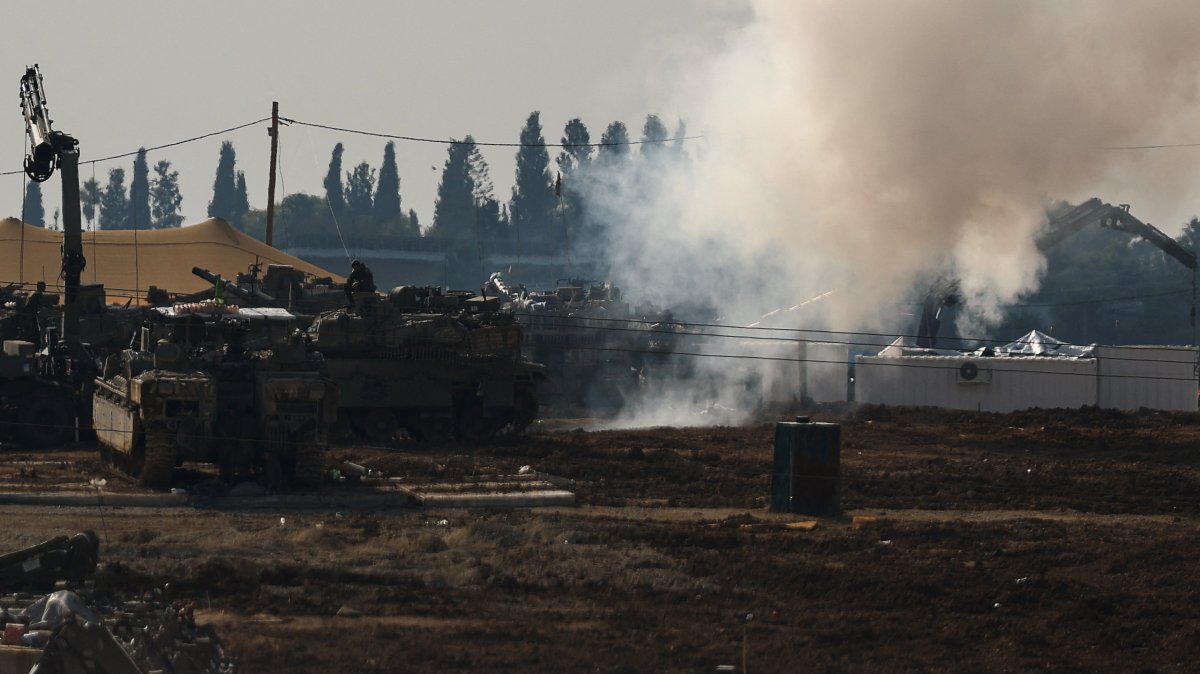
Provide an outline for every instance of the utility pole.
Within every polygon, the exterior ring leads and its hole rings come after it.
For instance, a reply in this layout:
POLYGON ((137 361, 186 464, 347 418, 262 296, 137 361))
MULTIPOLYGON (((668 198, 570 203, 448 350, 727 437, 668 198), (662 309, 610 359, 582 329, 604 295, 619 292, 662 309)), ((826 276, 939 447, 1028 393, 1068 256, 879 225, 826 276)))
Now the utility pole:
POLYGON ((277 157, 279 122, 279 105, 276 100, 272 105, 271 125, 268 129, 268 133, 271 137, 270 168, 268 187, 268 200, 266 218, 265 243, 269 246, 273 246, 273 229, 277 164, 277 157))

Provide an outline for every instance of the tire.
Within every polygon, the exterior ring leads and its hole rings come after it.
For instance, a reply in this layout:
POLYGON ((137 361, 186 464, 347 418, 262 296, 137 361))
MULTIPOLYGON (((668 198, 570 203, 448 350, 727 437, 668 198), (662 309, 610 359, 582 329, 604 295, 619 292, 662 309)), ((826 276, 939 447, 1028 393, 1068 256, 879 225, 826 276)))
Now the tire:
POLYGON ((73 416, 71 412, 72 402, 64 395, 40 395, 36 394, 22 406, 20 414, 19 437, 27 445, 37 448, 51 447, 69 443, 73 437, 73 416))

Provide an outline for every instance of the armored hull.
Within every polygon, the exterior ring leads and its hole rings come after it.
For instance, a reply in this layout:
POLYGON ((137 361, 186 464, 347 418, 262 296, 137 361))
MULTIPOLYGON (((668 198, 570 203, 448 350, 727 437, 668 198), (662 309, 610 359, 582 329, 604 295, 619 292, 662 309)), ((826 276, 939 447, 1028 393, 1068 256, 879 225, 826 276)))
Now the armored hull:
POLYGON ((35 352, 33 343, 19 340, 4 340, 4 351, 0 355, 0 437, 30 447, 39 448, 64 444, 71 441, 79 424, 86 424, 86 418, 80 419, 77 391, 61 378, 43 375, 41 366, 42 360, 35 352))
MULTIPOLYGON (((298 344, 262 342, 264 335, 248 336, 252 321, 243 318, 161 310, 158 321, 144 328, 143 342, 159 337, 152 351, 145 343, 140 351, 129 350, 108 359, 103 377, 97 379, 93 407, 97 437, 106 456, 145 485, 158 488, 169 486, 173 468, 186 461, 217 464, 226 482, 254 478, 271 485, 311 485, 321 480, 328 429, 334 413, 334 387, 322 370, 322 360, 298 344)), ((280 336, 280 314, 259 322, 259 327, 280 336)))
POLYGON ((357 297, 355 307, 319 314, 308 330, 310 347, 323 353, 328 373, 338 386, 338 421, 349 431, 377 442, 389 442, 400 429, 417 438, 451 434, 463 440, 480 443, 502 432, 521 432, 537 418, 539 385, 545 378, 545 368, 520 357, 521 327, 502 317, 473 314, 466 308, 456 310, 430 302, 422 306, 412 288, 384 300, 371 293, 357 297))
POLYGON ((633 307, 623 300, 620 289, 609 284, 565 278, 554 291, 531 292, 509 288, 497 275, 489 283, 506 298, 508 306, 522 327, 522 355, 545 365, 551 378, 545 395, 551 404, 578 406, 595 409, 617 409, 638 395, 647 383, 663 376, 672 366, 667 357, 677 348, 679 336, 671 314, 649 307, 633 307))

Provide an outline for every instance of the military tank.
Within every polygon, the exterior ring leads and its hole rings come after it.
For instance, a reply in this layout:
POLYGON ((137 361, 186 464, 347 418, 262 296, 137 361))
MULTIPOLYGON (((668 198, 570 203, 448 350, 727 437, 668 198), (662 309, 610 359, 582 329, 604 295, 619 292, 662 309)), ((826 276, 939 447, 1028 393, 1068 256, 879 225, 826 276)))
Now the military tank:
POLYGON ((92 400, 96 436, 106 459, 151 488, 169 487, 174 467, 186 461, 218 464, 221 477, 228 483, 252 477, 271 486, 316 484, 322 476, 329 424, 333 421, 335 393, 319 354, 308 352, 295 329, 293 316, 279 309, 242 309, 209 303, 157 309, 141 331, 139 347, 108 356, 92 400))
POLYGON ((311 317, 321 312, 345 307, 347 300, 342 284, 333 282, 332 277, 319 277, 285 264, 268 264, 264 274, 261 263, 255 261, 246 272, 236 274, 233 279, 227 279, 202 267, 193 267, 191 273, 213 285, 197 292, 185 294, 173 294, 152 285, 146 299, 153 306, 172 306, 177 303, 191 303, 216 299, 218 286, 223 297, 244 307, 273 307, 286 309, 299 317, 311 317))
POLYGON ((317 314, 308 330, 309 347, 323 354, 329 375, 337 383, 339 423, 348 431, 376 442, 390 442, 402 430, 415 439, 452 435, 467 442, 483 442, 501 433, 521 432, 535 420, 538 412, 538 385, 545 380, 545 367, 520 357, 521 327, 508 315, 497 312, 499 301, 467 292, 444 292, 439 288, 401 286, 385 296, 375 293, 355 293, 353 306, 317 314))
POLYGON ((670 362, 668 356, 678 349, 682 335, 671 313, 647 306, 634 306, 624 299, 620 288, 611 283, 575 278, 558 280, 553 291, 532 291, 508 285, 498 273, 490 278, 487 287, 503 301, 505 309, 513 314, 522 327, 522 355, 546 366, 551 374, 551 385, 547 387, 546 396, 550 404, 608 410, 620 408, 656 380, 676 377, 678 364, 670 362))

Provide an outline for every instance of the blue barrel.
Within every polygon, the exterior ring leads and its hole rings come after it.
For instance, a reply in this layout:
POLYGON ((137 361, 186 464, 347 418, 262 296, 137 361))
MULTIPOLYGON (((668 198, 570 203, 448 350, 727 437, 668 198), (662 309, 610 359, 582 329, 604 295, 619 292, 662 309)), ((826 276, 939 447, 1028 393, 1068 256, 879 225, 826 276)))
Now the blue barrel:
POLYGON ((807 417, 797 417, 796 422, 778 422, 776 426, 770 508, 772 512, 800 513, 819 516, 836 516, 841 514, 840 495, 840 425, 832 423, 810 422, 807 417))

